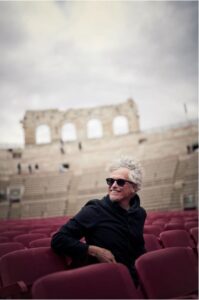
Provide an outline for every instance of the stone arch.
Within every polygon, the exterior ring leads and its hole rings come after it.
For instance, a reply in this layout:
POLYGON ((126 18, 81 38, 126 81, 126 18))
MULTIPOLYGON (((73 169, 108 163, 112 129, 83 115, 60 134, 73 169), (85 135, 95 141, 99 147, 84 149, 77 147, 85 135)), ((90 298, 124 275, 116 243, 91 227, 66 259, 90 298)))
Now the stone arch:
POLYGON ((41 124, 43 125, 39 125, 36 129, 36 134, 35 132, 36 138, 36 144, 46 144, 51 142, 51 131, 49 126, 45 124, 41 124))
MULTIPOLYGON (((89 137, 94 138, 98 137, 106 138, 114 136, 113 131, 113 118, 117 116, 125 116, 128 121, 128 126, 126 126, 126 131, 124 125, 123 129, 116 129, 115 132, 116 134, 135 133, 140 131, 139 124, 139 117, 137 108, 136 104, 132 99, 128 99, 126 102, 115 105, 111 105, 91 108, 81 109, 69 109, 65 111, 60 111, 56 109, 37 111, 27 111, 22 122, 24 130, 25 142, 26 145, 32 145, 36 144, 36 130, 37 126, 41 124, 45 124, 49 125, 50 129, 51 142, 55 142, 60 141, 62 127, 65 122, 74 124, 76 129, 77 136, 77 140, 81 142, 88 139, 87 126, 88 120, 95 119, 100 119, 101 125, 98 124, 97 131, 95 129, 95 134, 89 134, 89 137), (101 133, 103 128, 103 134, 101 133)), ((93 127, 93 125, 89 125, 88 128, 93 127)))
POLYGON ((77 134, 75 125, 72 123, 65 123, 62 128, 61 131, 61 139, 64 141, 73 141, 77 140, 77 134))
POLYGON ((87 136, 89 139, 96 138, 101 138, 103 135, 103 130, 101 121, 98 119, 90 119, 87 124, 87 136))
POLYGON ((113 131, 114 135, 121 135, 129 133, 129 126, 127 117, 120 115, 121 116, 116 116, 113 121, 113 131))

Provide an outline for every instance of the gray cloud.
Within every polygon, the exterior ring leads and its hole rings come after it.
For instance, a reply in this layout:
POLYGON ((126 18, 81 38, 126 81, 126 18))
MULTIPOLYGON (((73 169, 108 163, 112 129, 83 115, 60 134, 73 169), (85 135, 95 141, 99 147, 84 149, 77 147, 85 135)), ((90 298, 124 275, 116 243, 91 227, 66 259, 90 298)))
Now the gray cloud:
POLYGON ((198 17, 197 2, 184 1, 159 1, 93 2, 67 2, 63 1, 29 2, 14 1, 12 2, 0 2, 0 97, 1 101, 0 122, 0 142, 23 142, 22 130, 19 122, 26 110, 31 109, 83 107, 116 103, 124 101, 132 95, 137 103, 140 111, 141 129, 164 125, 185 120, 183 104, 187 103, 190 118, 197 118, 197 89, 198 17))

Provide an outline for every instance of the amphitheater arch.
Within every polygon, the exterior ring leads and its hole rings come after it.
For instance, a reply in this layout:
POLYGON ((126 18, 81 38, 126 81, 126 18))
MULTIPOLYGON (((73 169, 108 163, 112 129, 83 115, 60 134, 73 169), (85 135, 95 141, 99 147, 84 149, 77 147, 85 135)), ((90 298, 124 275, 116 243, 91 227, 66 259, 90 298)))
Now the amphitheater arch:
POLYGON ((103 132, 102 125, 101 121, 97 119, 92 119, 88 121, 87 126, 87 136, 89 139, 96 138, 101 138, 103 136, 103 132))
POLYGON ((113 131, 114 135, 121 135, 129 133, 129 128, 128 119, 124 116, 119 115, 121 116, 116 116, 113 120, 113 131))
POLYGON ((72 123, 65 123, 62 128, 61 131, 61 137, 63 141, 73 141, 77 140, 77 136, 76 129, 75 125, 72 123))
POLYGON ((51 142, 51 131, 48 125, 44 124, 40 125, 36 128, 36 144, 46 144, 51 142))

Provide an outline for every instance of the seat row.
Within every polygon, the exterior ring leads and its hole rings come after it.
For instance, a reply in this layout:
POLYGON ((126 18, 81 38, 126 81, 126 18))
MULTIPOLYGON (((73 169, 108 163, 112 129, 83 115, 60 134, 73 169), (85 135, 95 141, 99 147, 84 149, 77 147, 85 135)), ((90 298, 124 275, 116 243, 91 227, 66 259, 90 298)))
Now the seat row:
POLYGON ((193 253, 190 248, 184 247, 176 247, 156 250, 146 253, 138 258, 135 265, 140 282, 140 286, 136 288, 127 269, 124 265, 117 263, 102 263, 71 269, 70 267, 71 259, 57 256, 49 247, 40 247, 40 248, 24 249, 9 253, 3 256, 0 260, 0 277, 1 279, 0 298, 23 298, 46 299, 163 299, 192 297, 197 299, 197 270, 194 261, 193 253))
POLYGON ((159 236, 160 233, 164 231, 173 230, 185 230, 189 233, 192 227, 193 228, 198 227, 198 223, 196 222, 190 222, 186 227, 183 225, 175 223, 172 223, 166 224, 163 226, 160 224, 154 224, 150 225, 146 224, 144 226, 144 232, 147 233, 151 233, 157 236, 159 236))
POLYGON ((194 266, 194 260, 193 255, 189 248, 172 248, 168 249, 163 249, 153 252, 147 253, 138 258, 135 265, 140 282, 140 286, 136 288, 126 267, 121 264, 97 264, 70 271, 63 271, 48 275, 39 279, 33 284, 32 291, 32 295, 34 299, 112 299, 183 299, 198 298, 197 272, 194 266))
POLYGON ((177 230, 165 231, 161 232, 159 236, 157 237, 156 235, 149 233, 144 233, 145 247, 147 251, 147 252, 152 251, 163 248, 172 247, 188 247, 192 248, 197 254, 198 248, 198 227, 190 229, 191 237, 186 230, 177 230))
MULTIPOLYGON (((144 233, 145 247, 147 252, 152 251, 163 248, 170 247, 191 247, 197 254, 198 242, 198 227, 190 228, 190 234, 184 230, 175 230, 165 231, 161 232, 159 236, 149 233, 144 233)), ((9 252, 17 250, 26 248, 45 247, 50 247, 51 241, 51 237, 46 237, 42 235, 32 234, 28 234, 26 235, 21 235, 15 238, 13 242, 7 242, 7 241, 0 243, 0 257, 5 254, 9 252)))
POLYGON ((195 221, 180 222, 176 220, 176 221, 165 222, 160 220, 156 220, 158 221, 154 221, 151 223, 147 222, 146 220, 145 225, 146 226, 159 226, 163 232, 163 230, 181 229, 189 230, 190 228, 197 227, 198 225, 198 221, 195 220, 195 221))
MULTIPOLYGON (((72 217, 67 215, 65 216, 52 217, 42 218, 26 219, 4 220, 0 220, 0 229, 8 230, 13 228, 29 230, 29 229, 33 229, 39 227, 43 227, 47 226, 56 225, 60 226, 66 222, 67 220, 71 218, 72 217)), ((164 221, 165 223, 172 222, 181 221, 185 222, 190 221, 197 221, 198 219, 198 212, 197 210, 189 211, 184 211, 180 210, 178 211, 148 211, 147 213, 147 217, 146 222, 150 224, 157 221, 164 221)))
POLYGON ((153 217, 153 218, 147 215, 146 221, 151 224, 160 222, 165 223, 172 222, 176 223, 174 222, 184 223, 189 222, 198 221, 198 215, 186 217, 185 216, 171 217, 164 216, 160 217, 153 217))
POLYGON ((26 247, 28 247, 30 242, 37 239, 45 238, 49 237, 49 238, 56 232, 54 231, 50 231, 49 234, 37 232, 33 233, 22 234, 15 231, 11 231, 1 235, 0 238, 0 244, 6 242, 19 242, 23 243, 26 247))
POLYGON ((48 218, 40 219, 32 219, 8 220, 0 220, 0 232, 12 230, 22 231, 23 233, 27 233, 32 231, 34 230, 41 229, 58 228, 63 224, 67 222, 71 217, 67 216, 63 216, 61 217, 48 218))
MULTIPOLYGON (((58 230, 60 226, 58 228, 57 224, 56 226, 47 227, 43 227, 32 230, 30 232, 26 233, 20 230, 16 230, 16 229, 4 231, 0 230, 1 235, 0 236, 0 243, 8 242, 13 241, 18 242, 22 242, 27 248, 29 243, 32 239, 36 239, 50 237, 58 230)), ((144 233, 151 233, 157 236, 163 231, 169 230, 173 230, 177 229, 182 230, 187 230, 187 232, 190 232, 190 229, 194 227, 198 227, 198 223, 196 222, 187 222, 189 223, 185 223, 185 225, 177 223, 168 223, 163 226, 160 224, 155 224, 149 225, 145 224, 144 229, 144 233)))

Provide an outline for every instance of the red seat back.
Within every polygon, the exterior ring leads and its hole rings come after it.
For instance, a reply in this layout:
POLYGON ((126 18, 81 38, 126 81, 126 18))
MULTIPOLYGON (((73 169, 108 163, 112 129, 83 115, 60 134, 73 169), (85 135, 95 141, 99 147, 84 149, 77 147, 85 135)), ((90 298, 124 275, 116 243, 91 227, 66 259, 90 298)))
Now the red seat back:
POLYGON ((162 232, 162 227, 158 225, 145 225, 144 228, 144 233, 150 234, 154 234, 155 236, 159 236, 160 232, 162 232))
POLYGON ((0 243, 4 243, 9 242, 9 238, 5 236, 0 236, 0 243))
POLYGON ((171 230, 180 229, 184 230, 185 228, 184 229, 184 224, 180 223, 167 223, 166 225, 165 223, 164 230, 171 230))
POLYGON ((41 229, 37 228, 39 229, 34 229, 29 232, 29 233, 33 234, 31 233, 41 233, 47 235, 45 236, 50 236, 50 235, 53 230, 54 229, 48 228, 39 228, 41 229))
POLYGON ((23 231, 15 230, 7 230, 9 231, 5 231, 1 233, 1 237, 7 237, 9 241, 14 241, 14 239, 16 236, 24 234, 24 233, 23 231))
POLYGON ((34 240, 42 238, 46 238, 47 236, 45 234, 41 233, 27 233, 29 234, 24 234, 16 236, 13 240, 13 241, 22 243, 25 247, 29 247, 29 243, 34 240))
POLYGON ((147 252, 152 251, 159 249, 161 249, 162 248, 159 242, 157 237, 155 235, 151 234, 144 234, 145 248, 147 252))
POLYGON ((32 291, 33 298, 38 299, 140 299, 140 294, 136 289, 127 268, 121 264, 116 264, 100 263, 98 264, 91 265, 68 271, 53 273, 55 274, 48 275, 36 281, 33 286, 32 291))
POLYGON ((193 252, 190 248, 182 247, 175 247, 171 248, 167 248, 154 251, 145 254, 141 256, 137 259, 135 264, 140 280, 142 289, 148 299, 167 299, 180 297, 184 297, 186 296, 188 300, 190 295, 194 296, 192 297, 197 297, 198 282, 197 277, 197 271, 194 264, 194 256, 193 252))
POLYGON ((0 246, 0 258, 4 255, 10 252, 12 252, 18 250, 24 249, 24 245, 20 243, 16 242, 9 242, 5 243, 1 243, 0 246))
POLYGON ((46 237, 48 238, 45 238, 34 240, 29 243, 29 247, 31 248, 40 247, 50 247, 51 241, 53 239, 46 237))
POLYGON ((174 230, 164 231, 160 233, 160 239, 164 247, 194 247, 193 241, 191 240, 190 236, 187 231, 183 230, 176 230, 178 229, 174 230))
POLYGON ((28 249, 20 250, 4 255, 0 260, 0 275, 2 282, 3 287, 9 286, 14 284, 19 281, 24 281, 27 286, 31 286, 34 281, 39 278, 50 273, 65 270, 66 266, 65 259, 58 256, 54 253, 50 247, 42 247, 38 248, 32 248, 28 249))
POLYGON ((189 231, 191 228, 198 227, 198 222, 196 221, 192 221, 188 222, 184 222, 186 223, 184 225, 186 230, 189 231))

